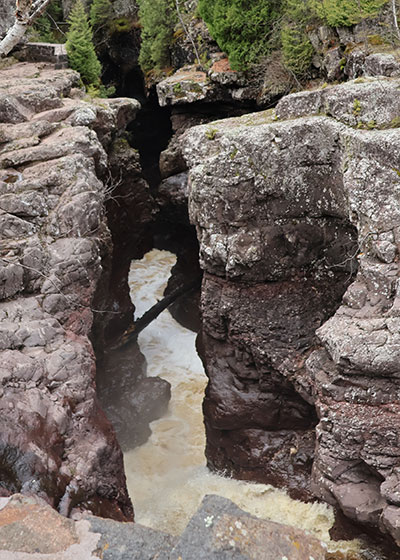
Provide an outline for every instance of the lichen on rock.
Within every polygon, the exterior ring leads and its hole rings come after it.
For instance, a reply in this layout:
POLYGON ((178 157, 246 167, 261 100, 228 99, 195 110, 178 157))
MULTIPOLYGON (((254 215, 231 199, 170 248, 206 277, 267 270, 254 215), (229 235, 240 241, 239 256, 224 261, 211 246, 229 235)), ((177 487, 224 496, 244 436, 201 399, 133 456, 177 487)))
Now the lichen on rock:
POLYGON ((32 492, 44 498, 66 516, 80 508, 118 519, 132 519, 133 509, 126 488, 121 451, 113 429, 98 403, 95 384, 96 362, 90 337, 96 317, 102 313, 105 329, 108 299, 99 297, 98 288, 102 281, 111 249, 111 241, 104 208, 109 193, 107 152, 113 140, 134 117, 140 105, 135 101, 126 99, 91 101, 69 97, 79 82, 79 75, 69 70, 55 70, 44 64, 18 64, 0 72, 0 212, 1 234, 0 278, 1 432, 0 444, 1 494, 32 492))
POLYGON ((191 220, 196 226, 200 243, 200 261, 205 273, 202 294, 203 324, 200 349, 209 379, 204 408, 208 440, 207 453, 209 466, 245 478, 279 482, 339 505, 347 516, 389 532, 399 544, 397 477, 400 452, 396 427, 400 417, 398 382, 400 345, 398 315, 400 193, 398 144, 400 137, 399 129, 381 130, 352 128, 361 118, 374 119, 378 127, 389 128, 397 111, 399 81, 392 78, 349 83, 319 90, 290 95, 277 104, 275 121, 263 112, 192 128, 181 137, 181 146, 189 167, 189 204, 191 220), (315 453, 312 433, 317 423, 315 453), (209 128, 215 130, 211 139, 206 133, 209 128), (311 464, 313 481, 309 486, 311 464))

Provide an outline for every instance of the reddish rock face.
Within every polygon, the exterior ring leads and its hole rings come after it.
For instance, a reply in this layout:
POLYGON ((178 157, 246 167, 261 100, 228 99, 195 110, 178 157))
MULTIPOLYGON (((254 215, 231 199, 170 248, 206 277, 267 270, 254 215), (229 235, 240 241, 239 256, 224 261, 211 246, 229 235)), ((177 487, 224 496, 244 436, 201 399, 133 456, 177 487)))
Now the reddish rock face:
POLYGON ((292 488, 310 491, 307 471, 313 463, 311 491, 316 495, 340 507, 347 516, 390 533, 400 544, 399 475, 400 470, 399 417, 400 332, 399 301, 400 188, 397 170, 400 166, 398 151, 399 130, 389 128, 398 108, 398 80, 372 80, 291 95, 279 102, 276 113, 266 112, 225 120, 189 130, 180 141, 190 169, 190 218, 196 226, 200 245, 200 263, 206 272, 202 294, 203 327, 199 347, 209 378, 204 407, 208 441, 207 454, 209 465, 244 478, 281 482, 292 488), (385 130, 362 131, 372 119, 385 130), (317 415, 314 461, 312 437, 317 415), (322 111, 332 117, 316 115, 322 111))
POLYGON ((207 274, 203 283, 202 303, 203 323, 200 352, 206 365, 209 382, 204 403, 204 412, 207 431, 207 453, 209 465, 220 470, 227 470, 238 477, 287 486, 296 497, 309 497, 309 477, 314 454, 314 428, 317 418, 312 402, 312 382, 305 368, 305 362, 316 342, 314 328, 335 310, 335 304, 341 296, 346 278, 338 276, 334 285, 329 280, 307 278, 263 284, 247 285, 229 282, 207 274))
MULTIPOLYGON (((104 203, 109 194, 106 147, 108 149, 116 132, 135 116, 139 106, 134 100, 113 100, 89 103, 68 97, 80 79, 73 71, 56 71, 47 65, 18 64, 0 73, 0 346, 0 495, 18 492, 39 494, 65 515, 77 510, 86 510, 121 520, 132 519, 133 509, 126 488, 121 451, 112 428, 97 402, 95 382, 95 357, 89 336, 93 334, 94 316, 101 316, 104 330, 109 318, 119 314, 122 325, 128 310, 115 306, 112 297, 105 297, 106 290, 102 290, 109 275, 111 240, 104 212, 104 203)), ((97 329, 98 340, 107 338, 97 329)))

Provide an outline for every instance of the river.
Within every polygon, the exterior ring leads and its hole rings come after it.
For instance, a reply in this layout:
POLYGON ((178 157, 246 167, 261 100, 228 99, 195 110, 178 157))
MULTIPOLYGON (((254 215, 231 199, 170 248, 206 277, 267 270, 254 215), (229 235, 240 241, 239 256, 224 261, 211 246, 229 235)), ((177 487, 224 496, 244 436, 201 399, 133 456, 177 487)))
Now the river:
MULTIPOLYGON (((364 558, 358 554, 360 547, 358 540, 334 542, 330 540, 329 530, 334 523, 334 513, 332 507, 322 503, 311 504, 291 499, 284 491, 267 485, 244 482, 224 477, 208 472, 204 458, 205 437, 201 405, 207 380, 200 360, 195 350, 195 334, 179 325, 168 312, 164 312, 139 335, 139 345, 147 360, 149 376, 159 376, 169 381, 172 388, 172 395, 167 415, 151 424, 152 434, 146 444, 125 453, 124 458, 129 493, 134 504, 136 521, 144 525, 178 535, 182 532, 191 516, 196 510, 205 494, 217 494, 230 499, 243 509, 251 514, 307 530, 326 543, 330 551, 342 551, 340 558, 347 559, 364 558)), ((140 261, 133 261, 129 278, 132 298, 136 307, 136 317, 140 316, 162 296, 171 268, 175 262, 175 255, 165 251, 152 250, 140 261)))

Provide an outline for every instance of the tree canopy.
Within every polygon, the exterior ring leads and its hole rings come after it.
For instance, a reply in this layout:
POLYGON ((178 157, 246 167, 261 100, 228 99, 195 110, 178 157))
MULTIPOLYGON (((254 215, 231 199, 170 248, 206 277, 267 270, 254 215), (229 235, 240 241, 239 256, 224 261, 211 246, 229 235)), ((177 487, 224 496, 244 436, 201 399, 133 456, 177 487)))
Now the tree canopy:
POLYGON ((173 0, 138 0, 139 6, 139 16, 142 28, 142 41, 139 62, 143 70, 147 71, 153 68, 162 68, 170 65, 170 53, 169 49, 172 39, 174 31, 174 27, 177 20, 177 15, 174 2, 173 0))

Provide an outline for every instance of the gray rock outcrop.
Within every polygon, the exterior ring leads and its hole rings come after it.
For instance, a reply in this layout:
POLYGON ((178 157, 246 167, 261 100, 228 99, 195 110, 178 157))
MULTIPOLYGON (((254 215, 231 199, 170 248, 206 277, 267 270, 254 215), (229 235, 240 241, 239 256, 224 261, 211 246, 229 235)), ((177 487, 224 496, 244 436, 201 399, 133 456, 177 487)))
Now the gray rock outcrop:
POLYGON ((398 149, 400 131, 397 127, 399 81, 395 79, 371 79, 288 96, 278 104, 276 111, 229 119, 193 128, 182 137, 183 152, 191 168, 189 180, 189 209, 199 237, 201 266, 205 271, 202 296, 203 324, 200 348, 209 379, 204 406, 209 466, 246 478, 285 483, 290 487, 311 491, 307 478, 312 464, 312 493, 340 507, 351 518, 385 530, 400 544, 400 501, 398 497, 400 458, 399 333, 400 155, 398 149), (315 458, 313 435, 316 422, 315 458))

